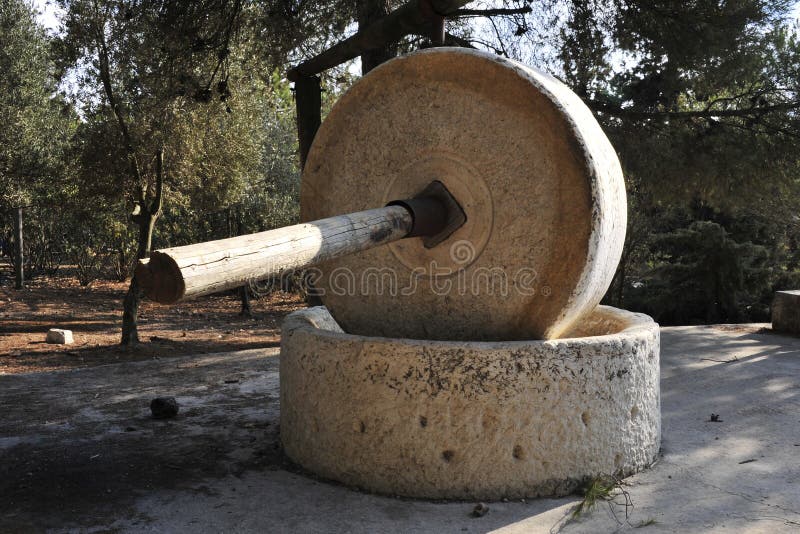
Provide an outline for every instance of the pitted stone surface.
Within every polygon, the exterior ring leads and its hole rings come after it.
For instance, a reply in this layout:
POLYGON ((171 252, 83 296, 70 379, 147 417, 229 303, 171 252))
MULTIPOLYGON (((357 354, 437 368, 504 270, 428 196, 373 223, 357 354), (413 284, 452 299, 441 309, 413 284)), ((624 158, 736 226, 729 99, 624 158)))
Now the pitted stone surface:
POLYGON ((321 476, 381 493, 430 498, 490 499, 566 495, 587 477, 603 474, 632 474, 653 462, 660 445, 659 327, 647 316, 601 306, 583 321, 580 335, 589 337, 544 341, 502 342, 443 342, 356 336, 344 333, 324 307, 294 312, 284 323, 281 351, 281 436, 286 453, 296 462, 321 476))
POLYGON ((616 154, 588 108, 564 85, 544 73, 509 60, 473 50, 436 48, 388 61, 360 80, 338 101, 316 135, 303 174, 301 190, 301 218, 306 221, 381 206, 390 200, 414 196, 433 180, 440 180, 461 204, 468 221, 451 236, 433 249, 425 249, 420 238, 411 238, 323 264, 316 285, 333 316, 346 331, 360 335, 447 340, 519 340, 560 338, 598 304, 612 279, 621 254, 626 225, 626 201, 622 173, 616 154))
POLYGON ((787 290, 785 291, 777 291, 773 299, 771 313, 772 327, 775 331, 793 334, 800 335, 800 290, 787 290))

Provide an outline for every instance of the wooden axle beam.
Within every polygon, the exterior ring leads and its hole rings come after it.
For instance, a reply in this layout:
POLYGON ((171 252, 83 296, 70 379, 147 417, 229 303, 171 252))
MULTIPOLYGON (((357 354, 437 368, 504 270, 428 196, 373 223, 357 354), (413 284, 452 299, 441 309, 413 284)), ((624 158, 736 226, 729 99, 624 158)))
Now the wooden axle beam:
POLYGON ((440 182, 433 182, 423 191, 424 195, 411 199, 393 202, 383 208, 362 211, 258 233, 180 247, 164 249, 153 252, 149 259, 140 260, 136 268, 135 275, 146 296, 161 304, 172 304, 181 300, 240 287, 255 281, 277 276, 290 271, 302 269, 321 262, 362 251, 407 237, 424 237, 426 246, 434 246, 446 238, 466 221, 463 211, 440 182))
POLYGON ((253 234, 155 251, 148 260, 140 260, 135 273, 147 297, 162 304, 172 304, 184 299, 210 294, 243 286, 255 281, 275 276, 290 271, 401 239, 411 232, 413 221, 411 213, 402 206, 389 206, 384 208, 363 211, 253 234))

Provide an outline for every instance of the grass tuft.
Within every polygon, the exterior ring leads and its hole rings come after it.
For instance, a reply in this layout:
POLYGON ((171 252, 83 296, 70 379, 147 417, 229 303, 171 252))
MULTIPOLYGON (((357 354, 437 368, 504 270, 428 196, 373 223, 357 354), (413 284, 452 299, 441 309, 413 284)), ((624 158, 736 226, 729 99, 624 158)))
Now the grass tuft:
POLYGON ((620 484, 619 480, 612 476, 606 475, 602 475, 590 480, 584 488, 583 496, 583 500, 577 504, 572 513, 572 519, 577 519, 584 513, 592 510, 596 506, 599 501, 611 501, 614 495, 615 490, 619 488, 620 484))

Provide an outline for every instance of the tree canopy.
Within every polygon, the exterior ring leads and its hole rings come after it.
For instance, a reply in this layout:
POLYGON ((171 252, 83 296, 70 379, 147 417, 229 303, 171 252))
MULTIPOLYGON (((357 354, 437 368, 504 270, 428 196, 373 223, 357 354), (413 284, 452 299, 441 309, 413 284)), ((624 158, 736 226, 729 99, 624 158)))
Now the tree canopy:
POLYGON ((74 123, 70 107, 56 93, 58 81, 54 62, 50 52, 50 44, 43 29, 36 23, 34 13, 20 0, 3 0, 0 4, 0 70, 3 74, 0 80, 0 148, 0 207, 6 208, 28 205, 41 195, 47 195, 51 181, 59 176, 59 169, 64 166, 63 151, 74 123))
MULTIPOLYGON (((60 199, 59 226, 43 217, 32 222, 43 231, 30 246, 55 240, 72 259, 115 253, 118 276, 126 274, 133 256, 146 256, 151 245, 172 246, 290 223, 296 219, 299 170, 292 87, 285 74, 292 68, 405 4, 402 0, 197 0, 58 0, 64 28, 49 38, 37 23, 34 11, 21 0, 2 0, 0 10, 0 117, 7 126, 0 133, 0 203, 5 208, 60 199), (78 220, 91 220, 89 234, 78 220)), ((800 230, 795 208, 800 184, 800 31, 790 15, 794 2, 787 0, 695 0, 688 2, 625 0, 477 0, 447 12, 446 43, 489 50, 531 64, 563 80, 588 104, 617 149, 625 171, 631 208, 628 241, 615 283, 607 298, 613 303, 647 311, 668 322, 765 319, 771 290, 800 283, 800 230)), ((431 36, 418 29, 399 41, 361 54, 363 72, 398 53, 432 45, 431 36)), ((359 74, 353 62, 322 73, 323 113, 359 74)))

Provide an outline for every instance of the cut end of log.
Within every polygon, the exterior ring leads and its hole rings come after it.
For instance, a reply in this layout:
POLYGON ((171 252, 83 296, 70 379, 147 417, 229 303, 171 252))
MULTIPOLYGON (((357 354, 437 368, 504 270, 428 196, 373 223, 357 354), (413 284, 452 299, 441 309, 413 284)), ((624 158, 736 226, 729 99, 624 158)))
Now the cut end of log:
POLYGON ((169 256, 158 251, 154 251, 149 259, 139 260, 135 270, 135 275, 144 293, 149 299, 162 304, 175 304, 185 296, 185 283, 180 269, 174 259, 169 256))

